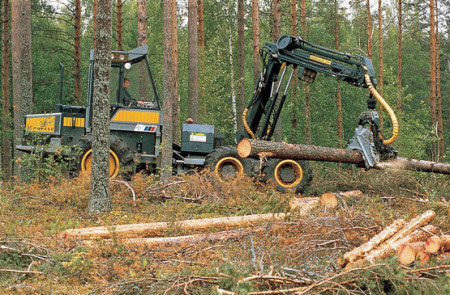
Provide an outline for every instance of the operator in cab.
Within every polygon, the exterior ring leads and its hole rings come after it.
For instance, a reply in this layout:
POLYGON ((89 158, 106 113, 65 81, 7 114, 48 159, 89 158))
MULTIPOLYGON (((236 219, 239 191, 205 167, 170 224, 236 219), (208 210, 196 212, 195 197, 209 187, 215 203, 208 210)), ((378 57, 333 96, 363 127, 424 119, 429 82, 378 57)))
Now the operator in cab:
POLYGON ((134 99, 130 93, 129 94, 128 88, 130 87, 131 83, 128 78, 124 78, 123 87, 123 97, 124 105, 125 105, 129 107, 133 105, 145 106, 145 102, 142 102, 144 101, 134 99))

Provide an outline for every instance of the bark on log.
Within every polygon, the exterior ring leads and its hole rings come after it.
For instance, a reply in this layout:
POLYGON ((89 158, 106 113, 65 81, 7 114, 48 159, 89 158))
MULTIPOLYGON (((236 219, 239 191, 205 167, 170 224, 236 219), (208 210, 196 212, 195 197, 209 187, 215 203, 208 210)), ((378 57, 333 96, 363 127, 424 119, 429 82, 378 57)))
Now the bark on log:
POLYGON ((363 195, 363 193, 359 190, 350 190, 352 191, 340 192, 339 191, 339 195, 342 197, 351 198, 362 197, 363 195))
POLYGON ((373 237, 367 242, 356 248, 344 254, 343 259, 340 264, 344 266, 348 263, 352 263, 359 259, 363 258, 365 255, 380 245, 388 239, 398 232, 404 227, 405 223, 404 219, 397 219, 390 225, 385 228, 378 234, 373 237))
MULTIPOLYGON (((267 226, 256 226, 258 227, 246 228, 237 230, 223 231, 215 233, 207 233, 183 236, 167 237, 138 238, 130 238, 120 239, 119 243, 130 246, 135 245, 144 246, 149 248, 156 247, 163 247, 174 246, 188 243, 209 242, 215 242, 233 239, 238 239, 253 233, 263 232, 269 230, 267 226)), ((96 247, 97 242, 90 240, 86 240, 82 243, 88 247, 96 247)), ((102 240, 102 243, 111 244, 114 240, 108 239, 106 240, 102 240)))
POLYGON ((270 213, 266 214, 259 214, 243 216, 212 218, 179 221, 171 223, 169 222, 164 222, 140 224, 132 224, 112 226, 108 227, 104 226, 78 229, 69 229, 60 234, 61 237, 68 238, 88 239, 105 238, 111 238, 113 234, 117 237, 122 238, 126 238, 147 236, 159 234, 174 225, 181 230, 204 230, 216 227, 219 228, 223 228, 243 226, 247 226, 258 223, 262 221, 275 220, 280 220, 285 218, 287 214, 283 213, 270 213))
MULTIPOLYGON (((315 146, 310 145, 292 144, 280 142, 273 142, 260 140, 244 139, 237 145, 237 150, 239 155, 244 158, 249 157, 268 157, 285 158, 299 160, 308 160, 334 162, 346 163, 363 165, 364 161, 363 157, 359 151, 315 146)), ((441 163, 412 159, 401 158, 399 157, 392 161, 382 162, 375 165, 374 168, 382 170, 387 169, 397 169, 439 173, 446 174, 450 174, 450 164, 441 163)))
POLYGON ((450 251, 450 235, 444 235, 442 236, 433 236, 427 239, 426 243, 425 244, 425 250, 430 253, 435 253, 442 249, 443 252, 447 252, 450 251))
POLYGON ((319 204, 320 200, 319 198, 315 197, 308 197, 306 198, 297 198, 291 199, 289 203, 289 207, 291 211, 299 211, 299 215, 301 216, 305 216, 314 208, 319 204))

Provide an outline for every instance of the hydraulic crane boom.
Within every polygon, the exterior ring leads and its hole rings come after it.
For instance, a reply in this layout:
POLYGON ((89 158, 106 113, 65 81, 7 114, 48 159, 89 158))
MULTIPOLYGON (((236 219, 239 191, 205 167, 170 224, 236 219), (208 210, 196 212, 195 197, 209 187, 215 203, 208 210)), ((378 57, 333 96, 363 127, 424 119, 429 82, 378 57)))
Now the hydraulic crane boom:
MULTIPOLYGON (((307 42, 299 36, 284 35, 279 38, 276 44, 267 42, 260 52, 263 63, 263 68, 252 98, 243 114, 243 120, 246 133, 243 137, 257 139, 270 140, 273 135, 274 130, 287 96, 287 91, 298 68, 298 79, 310 83, 314 82, 317 72, 346 82, 357 87, 369 88, 370 94, 368 101, 368 110, 362 113, 358 124, 365 130, 360 130, 360 136, 371 137, 368 141, 375 146, 376 152, 367 147, 358 147, 352 146, 352 148, 360 150, 364 153, 380 154, 382 158, 391 158, 396 156, 396 151, 392 148, 386 146, 394 141, 398 133, 398 124, 393 112, 376 90, 376 81, 375 74, 371 60, 366 57, 339 52, 307 42), (378 125, 378 115, 375 110, 376 100, 382 104, 391 117, 394 126, 393 135, 389 140, 384 139, 378 125), (367 124, 371 126, 370 135, 363 126, 367 124)), ((365 157, 374 158, 373 161, 369 161, 365 164, 370 167, 378 160, 376 155, 365 155, 365 157)), ((355 141, 362 141, 355 138, 355 141)))

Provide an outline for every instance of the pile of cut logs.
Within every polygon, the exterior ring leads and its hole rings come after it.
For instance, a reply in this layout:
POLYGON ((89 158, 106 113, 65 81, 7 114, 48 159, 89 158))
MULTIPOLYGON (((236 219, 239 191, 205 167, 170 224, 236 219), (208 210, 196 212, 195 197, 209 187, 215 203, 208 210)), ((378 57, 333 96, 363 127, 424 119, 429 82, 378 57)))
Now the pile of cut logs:
POLYGON ((433 253, 446 252, 450 251, 450 235, 435 236, 439 231, 437 227, 429 224, 435 217, 435 211, 429 210, 406 223, 403 219, 398 219, 381 231, 367 242, 356 248, 346 253, 337 263, 342 267, 349 268, 366 263, 373 263, 377 260, 393 255, 397 252, 399 262, 403 264, 410 264, 416 261, 421 265, 425 265, 430 259, 430 257, 433 253))

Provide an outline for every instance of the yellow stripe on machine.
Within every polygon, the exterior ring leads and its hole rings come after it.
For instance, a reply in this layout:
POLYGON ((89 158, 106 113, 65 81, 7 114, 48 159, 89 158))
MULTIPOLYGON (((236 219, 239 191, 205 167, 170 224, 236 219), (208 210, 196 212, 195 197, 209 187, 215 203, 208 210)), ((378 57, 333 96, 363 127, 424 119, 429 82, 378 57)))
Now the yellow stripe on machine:
POLYGON ((111 121, 112 122, 123 122, 140 123, 157 124, 159 123, 159 119, 160 113, 158 112, 152 112, 141 110, 128 110, 120 109, 114 116, 111 121))
POLYGON ((38 132, 43 132, 54 133, 55 131, 55 116, 46 116, 44 117, 28 117, 26 120, 26 125, 25 127, 27 131, 38 132))
POLYGON ((73 125, 73 117, 64 117, 63 126, 66 127, 84 127, 85 125, 85 119, 83 118, 75 118, 75 125, 73 125))
POLYGON ((331 65, 332 62, 329 60, 325 59, 312 55, 310 55, 310 59, 316 61, 317 61, 324 64, 331 65))

